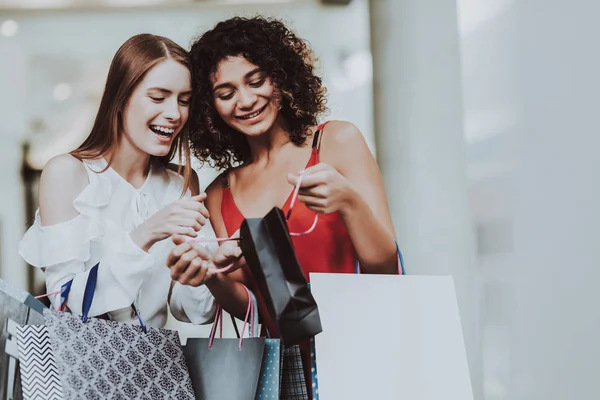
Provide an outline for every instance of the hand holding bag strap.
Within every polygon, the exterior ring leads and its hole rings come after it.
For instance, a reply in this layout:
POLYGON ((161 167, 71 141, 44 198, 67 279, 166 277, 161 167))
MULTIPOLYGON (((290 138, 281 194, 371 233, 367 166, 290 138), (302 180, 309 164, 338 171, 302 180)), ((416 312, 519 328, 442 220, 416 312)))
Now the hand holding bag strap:
MULTIPOLYGON (((90 271, 87 279, 82 302, 82 322, 87 322, 93 299, 97 283, 98 268, 100 263, 97 263, 90 271)), ((66 303, 70 292, 73 280, 71 280, 62 285, 60 293, 61 297, 60 311, 64 311, 66 307, 66 303)), ((140 323, 140 326, 145 334, 147 331, 146 324, 134 304, 131 305, 140 323)))

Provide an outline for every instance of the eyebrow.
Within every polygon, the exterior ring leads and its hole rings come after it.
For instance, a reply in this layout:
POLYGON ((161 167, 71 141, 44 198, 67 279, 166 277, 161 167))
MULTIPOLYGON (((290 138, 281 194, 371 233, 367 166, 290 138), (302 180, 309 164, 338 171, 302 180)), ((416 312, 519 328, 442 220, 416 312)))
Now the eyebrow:
MULTIPOLYGON (((174 93, 170 90, 164 88, 158 87, 152 87, 147 89, 147 92, 153 91, 157 91, 160 92, 164 94, 170 94, 174 93)), ((191 89, 190 91, 186 91, 181 93, 181 95, 191 95, 191 89)))
MULTIPOLYGON (((233 87, 233 84, 229 82, 226 82, 213 87, 213 91, 215 91, 222 88, 229 87, 233 87)), ((255 68, 257 69, 252 70, 244 75, 244 78, 247 79, 256 74, 262 71, 261 70, 260 68, 259 68, 255 68)))

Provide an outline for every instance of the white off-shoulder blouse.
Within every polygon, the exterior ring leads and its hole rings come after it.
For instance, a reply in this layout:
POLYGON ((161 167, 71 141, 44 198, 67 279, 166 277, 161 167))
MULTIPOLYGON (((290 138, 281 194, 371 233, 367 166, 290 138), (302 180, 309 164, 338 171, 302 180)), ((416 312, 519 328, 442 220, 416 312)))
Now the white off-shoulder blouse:
MULTIPOLYGON (((63 284, 73 279, 67 306, 75 314, 82 314, 82 299, 90 269, 99 262, 97 285, 89 316, 95 316, 107 313, 113 321, 137 323, 137 319, 131 307, 134 303, 147 325, 161 328, 167 323, 167 300, 171 282, 169 269, 165 266, 167 255, 174 245, 170 238, 156 243, 146 252, 136 245, 128 233, 162 208, 181 198, 183 187, 183 178, 175 172, 160 166, 152 167, 144 184, 138 190, 110 167, 103 172, 98 173, 108 165, 104 159, 83 161, 89 176, 89 184, 72 203, 80 215, 68 221, 43 227, 37 210, 34 222, 19 244, 19 254, 30 264, 39 268, 46 268, 44 274, 48 293, 59 291, 63 284)), ((176 283, 171 294, 170 308, 173 315, 179 320, 200 324, 212 321, 216 307, 214 298, 206 286, 192 287, 176 283)), ((215 237, 208 222, 199 234, 203 236, 215 237)), ((53 295, 50 299, 53 307, 59 308, 60 295, 53 295)), ((184 197, 191 197, 189 189, 184 197)))

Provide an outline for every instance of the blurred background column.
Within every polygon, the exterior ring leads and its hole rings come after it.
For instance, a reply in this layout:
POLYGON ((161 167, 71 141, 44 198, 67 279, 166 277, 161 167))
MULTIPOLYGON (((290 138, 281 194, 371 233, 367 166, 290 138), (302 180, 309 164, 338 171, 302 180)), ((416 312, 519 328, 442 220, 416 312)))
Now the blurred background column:
POLYGON ((482 399, 480 316, 481 282, 475 260, 475 248, 473 224, 468 210, 468 201, 462 103, 461 72, 456 3, 443 0, 370 0, 374 87, 374 119, 377 156, 384 180, 398 238, 404 253, 408 273, 414 275, 452 275, 455 282, 475 399, 482 399))
POLYGON ((515 223, 515 248, 518 262, 512 282, 514 300, 512 309, 510 400, 529 400, 599 399, 600 343, 600 261, 598 246, 600 239, 600 53, 598 49, 600 3, 592 0, 569 2, 554 0, 532 0, 515 3, 517 18, 517 80, 521 98, 519 144, 520 165, 518 179, 518 201, 515 223))
POLYGON ((0 276, 17 287, 27 288, 27 270, 24 262, 17 252, 17 245, 24 232, 25 225, 24 204, 24 191, 20 175, 22 162, 22 139, 26 129, 25 106, 26 91, 25 76, 25 58, 23 50, 18 41, 18 25, 0 19, 0 85, 2 92, 0 99, 0 108, 5 116, 0 123, 0 182, 2 183, 0 199, 0 276))

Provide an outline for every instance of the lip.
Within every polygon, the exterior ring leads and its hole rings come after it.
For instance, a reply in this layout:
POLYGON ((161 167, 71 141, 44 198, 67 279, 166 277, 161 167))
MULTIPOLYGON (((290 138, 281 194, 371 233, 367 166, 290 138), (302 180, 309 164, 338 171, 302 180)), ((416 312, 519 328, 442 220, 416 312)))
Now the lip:
POLYGON ((177 131, 177 126, 173 126, 154 124, 150 124, 149 127, 150 131, 155 135, 159 142, 166 144, 170 144, 172 141, 177 131), (151 129, 150 126, 155 126, 168 129, 172 129, 174 131, 173 133, 168 135, 169 136, 162 135, 151 129))
POLYGON ((157 134, 153 132, 154 134, 161 143, 170 143, 172 140, 173 139, 172 136, 164 136, 157 134))
POLYGON ((268 105, 268 103, 264 105, 264 106, 257 110, 249 113, 243 114, 245 115, 236 116, 236 119, 238 119, 245 122, 251 122, 255 120, 260 117, 268 105), (255 113, 259 113, 257 115, 251 118, 247 118, 247 116, 255 114, 255 113))

